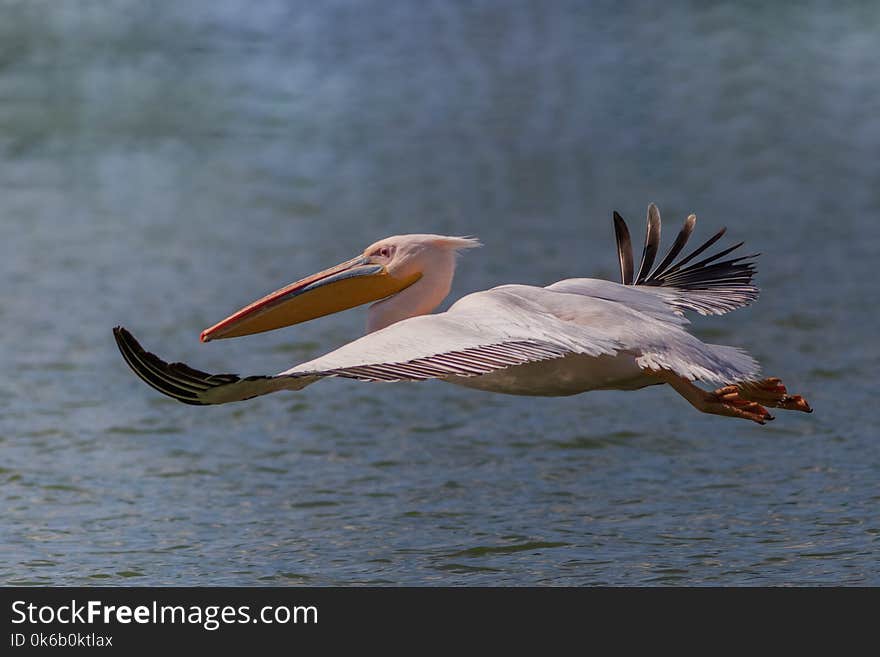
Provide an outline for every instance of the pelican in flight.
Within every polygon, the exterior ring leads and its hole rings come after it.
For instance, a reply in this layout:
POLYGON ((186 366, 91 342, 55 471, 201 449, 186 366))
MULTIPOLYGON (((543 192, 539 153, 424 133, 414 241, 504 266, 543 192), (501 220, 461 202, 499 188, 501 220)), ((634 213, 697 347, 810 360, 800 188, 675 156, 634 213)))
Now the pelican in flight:
POLYGON ((516 395, 563 396, 594 390, 633 390, 666 383, 699 411, 763 423, 774 418, 766 407, 812 412, 804 397, 789 394, 779 378, 760 378, 758 363, 740 348, 704 343, 687 331, 686 312, 717 316, 751 303, 759 294, 752 282, 756 254, 724 259, 743 242, 693 262, 724 235, 724 227, 686 256, 677 259, 694 230, 697 217, 689 215, 671 247, 655 267, 661 232, 660 213, 652 203, 648 209, 646 239, 637 271, 628 227, 620 215, 613 213, 621 282, 584 278, 566 279, 545 287, 509 284, 464 296, 445 312, 431 314, 449 294, 459 252, 481 245, 475 238, 422 234, 399 235, 380 240, 350 260, 290 284, 255 301, 202 332, 201 341, 242 336, 293 325, 370 302, 366 335, 322 356, 273 375, 241 377, 229 374, 209 374, 180 363, 168 363, 143 349, 128 330, 116 326, 114 336, 125 361, 140 378, 161 393, 192 405, 224 404, 284 390, 298 390, 327 377, 386 382, 440 380, 475 389, 516 395), (695 385, 695 381, 718 385, 713 391, 695 385))

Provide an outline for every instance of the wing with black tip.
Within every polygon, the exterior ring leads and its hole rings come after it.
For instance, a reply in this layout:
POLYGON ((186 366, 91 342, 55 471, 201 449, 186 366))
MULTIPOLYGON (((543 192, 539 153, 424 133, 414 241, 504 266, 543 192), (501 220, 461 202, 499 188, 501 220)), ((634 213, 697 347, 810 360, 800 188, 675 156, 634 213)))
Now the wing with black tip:
POLYGON ((751 303, 758 297, 759 289, 751 282, 756 271, 754 261, 758 254, 723 259, 744 244, 740 242, 690 264, 725 235, 726 228, 722 228, 704 243, 686 255, 679 257, 691 236, 696 224, 696 216, 692 214, 686 218, 683 226, 672 245, 655 268, 653 264, 660 245, 661 221, 659 212, 653 203, 648 210, 646 237, 639 271, 633 275, 633 262, 632 247, 625 221, 618 213, 614 212, 614 222, 621 272, 621 283, 648 288, 657 288, 656 292, 678 311, 694 311, 703 315, 722 314, 751 303))

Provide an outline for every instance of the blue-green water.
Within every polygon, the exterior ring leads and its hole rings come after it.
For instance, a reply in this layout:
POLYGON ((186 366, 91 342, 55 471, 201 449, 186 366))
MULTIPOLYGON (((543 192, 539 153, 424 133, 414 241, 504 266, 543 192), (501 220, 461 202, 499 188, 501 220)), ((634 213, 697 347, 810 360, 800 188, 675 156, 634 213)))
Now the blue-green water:
POLYGON ((869 2, 795 8, 679 4, 624 10, 615 3, 473 2, 64 2, 3 0, 0 4, 0 321, 0 581, 6 584, 570 584, 880 584, 880 452, 876 401, 880 179, 880 6, 869 2), (402 231, 479 235, 487 246, 462 259, 452 297, 506 282, 544 284, 570 276, 617 276, 609 212, 618 208, 639 229, 648 202, 656 201, 672 227, 693 210, 703 237, 722 224, 761 253, 758 304, 725 317, 698 320, 694 330, 707 340, 744 346, 815 406, 813 415, 782 413, 767 427, 697 413, 667 388, 552 399, 509 398, 433 383, 388 385, 335 381, 227 407, 192 408, 156 395, 133 376, 116 351, 110 330, 117 322, 131 328, 150 350, 212 372, 273 373, 351 340, 363 331, 363 309, 271 334, 199 345, 197 333, 239 306, 291 280, 351 256, 376 239, 402 231))

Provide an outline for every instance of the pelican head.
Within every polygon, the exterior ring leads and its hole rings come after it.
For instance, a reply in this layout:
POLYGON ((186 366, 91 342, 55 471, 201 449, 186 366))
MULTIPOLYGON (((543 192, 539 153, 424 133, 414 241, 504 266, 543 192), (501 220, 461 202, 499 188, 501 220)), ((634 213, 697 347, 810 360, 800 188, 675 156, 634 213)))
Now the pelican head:
POLYGON ((354 258, 285 286, 244 307, 201 333, 201 341, 254 334, 300 323, 377 300, 371 309, 368 325, 368 331, 377 330, 402 319, 431 312, 448 295, 454 273, 456 252, 481 245, 477 239, 465 237, 453 237, 429 234, 409 234, 389 237, 374 243, 354 258))

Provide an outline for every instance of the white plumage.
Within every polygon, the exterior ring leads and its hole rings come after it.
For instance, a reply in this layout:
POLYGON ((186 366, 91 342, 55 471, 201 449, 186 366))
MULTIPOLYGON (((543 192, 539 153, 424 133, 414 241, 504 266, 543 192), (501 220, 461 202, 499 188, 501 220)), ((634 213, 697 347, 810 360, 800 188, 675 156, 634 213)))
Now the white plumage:
POLYGON ((694 229, 695 217, 689 217, 677 239, 658 267, 651 270, 660 239, 659 211, 650 206, 646 243, 638 274, 634 270, 628 231, 618 214, 615 218, 623 283, 585 278, 566 279, 545 287, 505 285, 463 297, 446 312, 428 315, 448 293, 455 267, 455 251, 477 245, 473 240, 432 235, 395 236, 374 244, 356 259, 288 286, 248 306, 203 333, 203 340, 266 330, 364 302, 363 280, 378 279, 368 325, 377 330, 324 355, 271 376, 209 375, 179 363, 169 364, 143 350, 126 329, 114 329, 123 357, 138 375, 157 390, 190 404, 214 404, 241 400, 281 390, 297 390, 328 376, 371 381, 412 381, 434 379, 499 393, 545 396, 570 395, 597 389, 630 390, 667 382, 700 410, 762 422, 773 417, 757 402, 776 407, 810 410, 803 398, 789 395, 777 378, 758 381, 759 365, 739 348, 705 343, 687 332, 686 310, 718 315, 751 302, 757 295, 750 256, 717 262, 736 246, 687 267, 683 266, 721 237, 722 230, 687 257, 674 261, 694 229), (689 382, 704 381, 727 386, 710 394, 689 382), (325 296, 332 285, 347 299, 325 296))

